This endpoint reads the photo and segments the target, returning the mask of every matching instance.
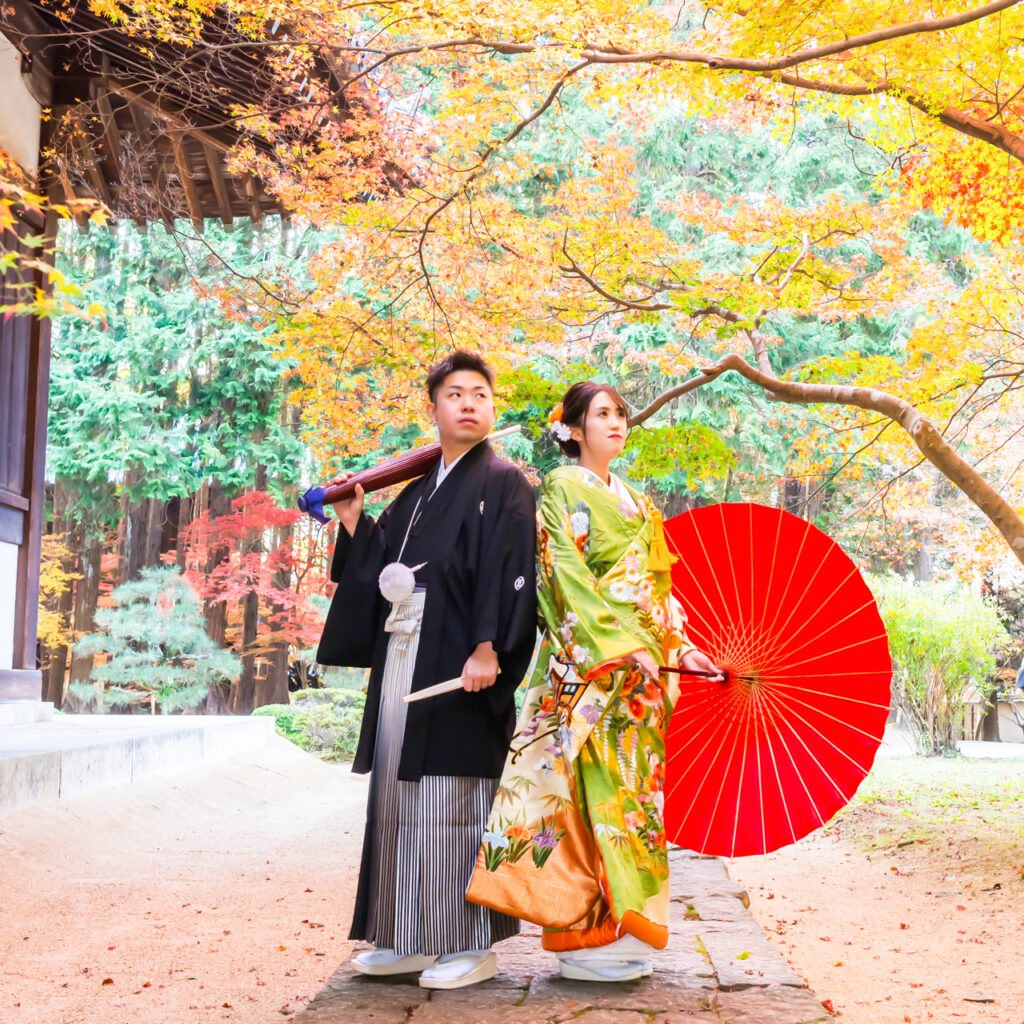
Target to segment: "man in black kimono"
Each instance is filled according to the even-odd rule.
[[[490,944],[518,932],[518,921],[464,899],[514,726],[514,693],[529,665],[536,636],[535,498],[520,470],[496,456],[486,438],[495,420],[492,371],[478,356],[458,350],[429,371],[427,411],[439,432],[443,458],[427,475],[409,484],[376,521],[363,512],[363,493],[335,505],[341,524],[331,575],[337,586],[321,641],[318,662],[372,668],[353,771],[372,774],[358,890],[350,938],[368,940],[376,946],[353,960],[356,971],[379,975],[421,971],[421,986],[452,989],[494,977],[497,964]],[[462,689],[406,704],[404,695],[461,676]],[[406,577],[405,593],[393,581]]]

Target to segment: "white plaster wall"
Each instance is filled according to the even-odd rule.
[[[13,661],[15,603],[15,582],[17,577],[18,547],[9,543],[0,541],[0,669],[11,669]]]
[[[1024,719],[1024,702],[1015,702],[1011,704],[1000,701],[998,705],[999,717],[999,739],[1003,742],[1024,743],[1024,727],[1022,727],[1022,719]]]
[[[20,70],[20,56],[17,50],[4,35],[0,34],[0,111],[0,146],[13,156],[27,173],[34,175],[37,169],[39,146],[41,108],[26,88]]]

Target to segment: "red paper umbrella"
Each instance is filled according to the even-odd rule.
[[[670,721],[666,770],[666,823],[669,836],[680,845],[707,854],[731,856],[765,853],[794,842],[827,822],[852,796],[872,765],[888,715],[891,668],[886,632],[873,597],[852,561],[833,540],[804,520],[783,511],[755,504],[720,504],[688,512],[664,523],[669,546],[680,558],[673,568],[673,589],[686,609],[688,638],[730,674],[727,683],[682,677],[681,694]]]

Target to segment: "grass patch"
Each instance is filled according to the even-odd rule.
[[[1011,759],[983,759],[927,757],[880,758],[850,804],[839,813],[828,826],[870,855],[919,852],[979,861],[998,861],[1019,876],[1024,856],[1024,763]]]

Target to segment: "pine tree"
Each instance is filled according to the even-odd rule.
[[[97,610],[96,621],[101,631],[84,637],[74,648],[77,654],[107,655],[105,661],[94,666],[88,683],[71,683],[74,696],[108,707],[148,704],[152,713],[186,711],[200,705],[211,686],[222,680],[236,678],[242,665],[234,655],[219,648],[206,634],[201,607],[193,589],[175,568],[161,567],[144,569],[139,579],[122,585],[113,591],[114,607]]]

